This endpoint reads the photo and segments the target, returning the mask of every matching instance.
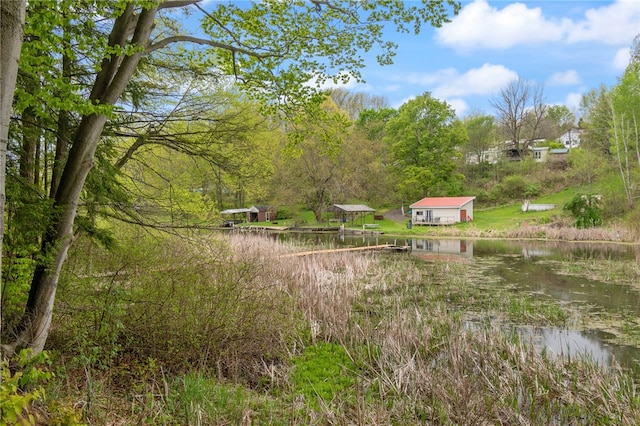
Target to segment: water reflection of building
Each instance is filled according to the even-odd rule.
[[[550,250],[538,249],[530,248],[523,246],[522,249],[522,254],[525,258],[540,257],[545,257],[552,256],[553,252]]]
[[[432,254],[455,255],[467,258],[473,258],[473,242],[465,240],[447,239],[440,240],[430,239],[411,239],[411,251],[417,254],[425,253]]]

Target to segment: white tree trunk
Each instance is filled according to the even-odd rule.
[[[612,116],[613,139],[615,143],[615,147],[617,155],[617,160],[627,201],[630,208],[633,208],[633,195],[631,183],[631,175],[629,155],[629,150],[624,117],[624,113],[619,116],[619,118],[611,100],[609,100]],[[620,149],[624,149],[623,156]]]
[[[1,258],[4,227],[4,213],[6,193],[5,189],[6,177],[5,173],[6,167],[6,157],[9,127],[13,97],[16,85],[17,74],[23,34],[23,27],[25,18],[26,0],[0,0],[0,295],[2,291],[3,284],[1,272],[2,263]],[[0,333],[2,332],[0,324]]]

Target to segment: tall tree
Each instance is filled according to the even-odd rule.
[[[390,108],[385,108],[377,110],[371,109],[363,110],[359,115],[359,117],[356,123],[359,129],[370,139],[383,141],[385,134],[385,128],[390,119],[394,117],[398,114],[397,110]]]
[[[23,34],[23,26],[25,18],[26,0],[8,0],[0,2],[0,254],[3,255],[3,239],[5,227],[4,219],[6,192],[6,157],[13,97],[16,86],[17,74]],[[4,292],[4,283],[2,273],[2,260],[0,255],[0,295]],[[0,316],[0,337],[3,332],[1,316]],[[2,312],[2,307],[0,306],[0,315]]]
[[[594,89],[586,93],[581,100],[581,113],[582,111],[581,126],[584,132],[581,136],[581,147],[594,150],[607,159],[611,158],[611,136],[610,132],[612,119],[609,98],[609,90],[605,85],[601,85],[598,89]]]
[[[344,198],[336,201],[342,203],[350,202],[354,200],[363,200],[365,204],[382,205],[389,204],[399,201],[395,195],[393,177],[388,171],[386,165],[388,161],[388,152],[387,147],[382,139],[375,139],[367,137],[367,133],[361,128],[357,126],[351,128],[343,143],[342,155],[339,160]]]
[[[388,108],[388,102],[385,97],[377,96],[372,96],[365,93],[353,93],[345,89],[339,88],[334,88],[329,91],[330,96],[339,108],[348,113],[350,120],[357,121],[361,112],[365,110],[380,110]]]
[[[622,179],[629,208],[633,208],[635,195],[635,189],[638,181],[637,172],[640,168],[640,62],[634,61],[632,56],[632,60],[627,67],[618,85],[613,88],[610,96],[612,147]]]
[[[497,110],[497,117],[511,143],[512,143],[519,157],[525,156],[531,143],[538,137],[540,126],[545,115],[546,109],[544,102],[544,91],[542,86],[538,86],[527,80],[518,78],[508,83],[506,87],[501,90],[499,95],[491,100],[491,105]]]
[[[297,132],[305,131],[294,144],[290,143],[284,150],[284,155],[278,168],[279,174],[276,179],[277,185],[281,187],[281,193],[288,193],[290,204],[301,203],[314,212],[316,221],[321,222],[327,207],[336,199],[344,199],[345,195],[341,171],[341,158],[344,152],[344,143],[350,124],[345,112],[339,110],[331,98],[327,98],[322,107],[322,113],[318,111],[309,115],[301,113],[297,118],[299,122],[307,124],[298,126]],[[320,115],[325,117],[322,121],[312,118]]]
[[[379,62],[390,63],[396,45],[384,41],[382,29],[391,22],[400,31],[419,31],[422,24],[439,26],[460,8],[454,0],[425,1],[420,5],[394,0],[385,3],[340,1],[255,2],[251,4],[215,3],[212,10],[206,10],[195,0],[171,0],[156,2],[131,0],[114,3],[97,1],[99,12],[91,2],[82,2],[78,5],[93,10],[93,16],[84,15],[85,22],[93,22],[96,15],[103,16],[107,37],[95,39],[93,44],[77,43],[87,61],[97,60],[92,66],[96,70],[89,90],[68,93],[84,100],[67,151],[59,156],[60,177],[51,196],[54,206],[50,217],[44,220],[48,227],[42,238],[42,249],[34,273],[23,317],[3,350],[9,352],[28,346],[37,353],[43,349],[49,332],[59,276],[70,246],[75,237],[74,226],[81,198],[90,170],[96,161],[104,129],[143,58],[175,43],[188,43],[202,47],[192,56],[200,59],[202,67],[214,67],[225,75],[233,76],[248,95],[260,99],[274,110],[299,111],[301,106],[323,101],[317,88],[329,78],[336,82],[349,75],[359,79],[363,62],[360,52],[380,47]],[[153,32],[165,28],[157,25],[160,11],[187,6],[195,7],[204,14],[202,29],[208,38],[198,38],[179,32]],[[42,55],[54,50],[54,46],[41,45]],[[318,87],[309,86],[308,81],[317,81]],[[37,27],[39,17],[34,15],[33,22]],[[69,101],[59,108],[64,111]]]
[[[540,135],[548,139],[556,139],[572,128],[576,125],[576,120],[575,116],[566,105],[552,105],[547,108],[545,120],[545,127],[543,133]]]
[[[495,119],[493,116],[480,113],[474,113],[464,118],[463,123],[467,131],[468,139],[466,146],[467,157],[473,157],[473,162],[479,164],[486,161],[486,152],[495,145],[496,137],[496,128]]]
[[[462,176],[455,174],[455,157],[459,155],[456,148],[466,141],[467,137],[464,127],[456,118],[455,111],[446,103],[433,98],[428,92],[401,106],[397,116],[390,119],[386,127],[386,139],[389,145],[391,160],[391,168],[400,178],[399,189],[403,196],[411,199],[431,195],[447,195],[459,191]]]

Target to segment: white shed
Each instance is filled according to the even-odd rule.
[[[468,196],[464,197],[427,197],[411,205],[410,205],[412,221],[413,225],[444,225],[473,220],[473,202],[476,196]]]

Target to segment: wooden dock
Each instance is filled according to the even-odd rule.
[[[380,245],[370,246],[355,247],[317,250],[301,252],[291,253],[279,256],[283,258],[290,257],[295,257],[306,256],[310,255],[331,253],[344,252],[362,251],[383,250],[392,250],[396,251],[401,250],[407,250],[403,247],[395,246],[391,244],[384,244]]]

